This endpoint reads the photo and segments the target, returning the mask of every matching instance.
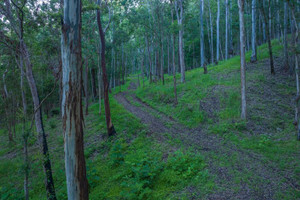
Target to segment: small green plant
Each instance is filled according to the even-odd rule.
[[[124,191],[123,190],[122,195],[127,199],[148,199],[152,192],[152,189],[154,185],[155,180],[159,175],[164,166],[163,163],[160,162],[156,159],[146,156],[146,157],[141,160],[142,161],[130,163],[130,162],[127,163],[130,167],[129,173],[125,176],[123,178],[122,186],[123,186],[128,189]]]
[[[117,141],[112,147],[110,153],[109,158],[110,156],[110,161],[112,166],[116,167],[122,164],[123,164],[124,160],[124,149],[125,149],[121,142],[119,141]]]

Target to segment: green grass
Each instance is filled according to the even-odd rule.
[[[120,105],[116,101],[111,94],[110,98],[111,112],[114,125],[118,134],[113,138],[109,140],[106,136],[106,132],[104,110],[102,105],[102,114],[99,118],[98,110],[100,105],[96,104],[91,105],[89,109],[89,114],[85,119],[85,129],[84,138],[86,143],[85,152],[88,179],[90,190],[90,199],[154,199],[177,198],[187,196],[186,187],[190,186],[194,187],[204,195],[206,195],[214,189],[214,182],[207,170],[205,162],[199,154],[179,149],[175,152],[169,152],[170,144],[164,144],[156,142],[152,136],[148,136],[147,129],[136,117],[129,113]],[[7,140],[1,140],[1,158],[3,158],[0,163],[0,199],[23,199],[23,174],[22,167],[23,163],[21,137],[18,129],[17,145],[7,145]],[[58,199],[67,199],[65,178],[64,163],[63,138],[61,132],[61,123],[59,118],[52,118],[45,122],[46,134],[47,132],[56,194]],[[44,175],[37,144],[31,143],[30,160],[30,199],[46,199],[44,183]],[[10,159],[5,158],[9,152],[16,149],[16,156]],[[1,130],[1,139],[6,135],[5,130]],[[30,140],[35,140],[33,135]],[[118,93],[117,89],[113,94]],[[99,139],[102,137],[106,139]]]

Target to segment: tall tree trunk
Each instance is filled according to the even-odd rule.
[[[67,189],[68,199],[88,199],[89,194],[88,191],[88,184],[86,174],[86,167],[84,155],[83,121],[82,98],[82,67],[81,44],[81,0],[75,0],[73,1],[64,1],[64,17],[62,31],[61,47],[62,51],[63,75],[63,91],[62,114],[64,138],[65,162]]]
[[[204,35],[203,24],[203,20],[204,4],[204,0],[200,0],[200,10],[199,8],[200,12],[200,49],[201,63],[201,67],[204,67],[205,63],[205,57],[204,53],[205,55],[204,48]]]
[[[86,58],[86,62],[85,65],[86,63],[85,74],[85,114],[88,115],[88,103],[89,105],[88,98],[89,98],[88,91],[88,74],[89,70],[88,63],[88,58]]]
[[[287,72],[289,68],[288,56],[289,58],[288,53],[288,40],[287,36],[288,32],[287,33],[288,25],[287,26],[288,18],[288,5],[286,4],[288,4],[285,0],[284,5],[284,36],[283,40],[284,44],[284,68]]]
[[[144,88],[144,54],[142,58],[141,68],[141,72],[142,84]]]
[[[146,35],[145,39],[146,39],[147,48],[149,63],[149,70],[150,84],[152,83],[152,65],[151,54],[150,50],[148,37]]]
[[[162,84],[164,85],[164,54],[163,43],[163,39],[161,39],[161,70],[160,71]]]
[[[210,3],[210,1],[208,1],[209,10],[210,26],[210,34],[211,40],[210,38],[211,42],[210,44],[211,58],[211,62],[213,65],[214,61],[214,50],[213,45],[214,47],[213,36],[213,22],[211,10]]]
[[[185,82],[185,68],[184,53],[183,36],[183,0],[176,0],[175,2],[175,6],[178,23],[179,27],[180,25],[179,36],[179,55],[180,61],[181,77],[181,81],[182,83]]]
[[[101,111],[102,107],[101,109],[102,101],[102,77],[100,65],[100,54],[99,56],[100,52],[98,55],[98,91],[99,95],[98,99],[99,103],[99,112],[98,110],[100,117],[101,115]]]
[[[219,32],[220,16],[220,0],[218,0],[217,5],[218,3],[217,16],[217,36],[216,49],[216,53],[217,53],[216,58],[216,62],[218,65],[219,59],[220,51],[219,53],[220,46],[220,36]]]
[[[226,11],[225,16],[225,60],[229,59],[228,58],[228,30],[229,14],[229,5],[228,0],[226,0],[225,3],[225,13]]]
[[[252,0],[252,53],[250,61],[253,63],[257,61],[257,50],[256,33],[256,0]]]
[[[271,21],[267,19],[267,15],[265,13],[263,5],[262,7],[261,5],[260,9],[264,19],[264,23],[267,28],[266,28],[266,32],[267,36],[269,53],[270,63],[271,74],[273,75],[275,74],[275,70],[274,65],[273,56],[271,40],[270,26],[267,24]],[[269,0],[268,5],[268,7],[272,6],[270,4],[270,0]],[[268,9],[269,11],[270,13],[270,8]]]
[[[108,91],[108,83],[106,71],[106,67],[105,54],[106,50],[105,37],[101,22],[100,11],[98,8],[97,13],[97,20],[100,36],[102,50],[101,51],[101,64],[103,81],[104,89],[104,104],[105,108],[106,122],[108,134],[108,136],[112,136],[117,133],[116,132],[114,127],[112,123],[110,109]],[[100,5],[100,0],[98,0],[98,5]]]
[[[239,14],[240,33],[240,55],[241,73],[241,111],[241,118],[244,120],[246,120],[246,77],[245,70],[246,66],[245,53],[245,36],[244,17],[244,0],[238,0]]]
[[[52,174],[51,164],[50,159],[47,142],[46,135],[44,131],[44,128],[42,118],[42,111],[40,106],[40,102],[38,93],[35,80],[33,74],[32,69],[32,65],[30,60],[28,51],[26,46],[25,43],[22,43],[23,58],[25,59],[26,65],[26,74],[28,82],[31,92],[33,100],[34,108],[35,112],[34,117],[35,119],[36,129],[38,133],[38,140],[40,145],[40,149],[42,153],[43,157],[43,166],[46,177],[45,184],[46,186],[47,198],[53,200],[51,199],[56,199],[54,184]]]
[[[33,74],[32,69],[32,65],[30,60],[29,53],[27,47],[23,41],[21,41],[21,49],[22,57],[24,58],[26,66],[26,75],[31,92],[33,100],[34,108],[35,111],[34,116],[36,126],[36,130],[38,134],[38,139],[40,147],[40,151],[42,152],[43,158],[43,166],[46,177],[45,182],[46,187],[47,199],[52,199],[50,200],[56,199],[54,184],[52,174],[51,164],[50,159],[47,142],[46,135],[44,131],[44,128],[42,118],[42,112],[38,93],[35,80]]]
[[[295,67],[295,72],[296,86],[297,90],[296,94],[295,113],[295,122],[297,122],[297,140],[300,141],[300,127],[299,110],[299,106],[300,92],[299,77],[298,70],[299,72],[298,54],[297,49],[299,33],[299,28],[296,20],[295,13],[295,5],[291,5],[291,1],[290,3],[291,13],[294,26],[295,36],[293,46]]]
[[[176,79],[176,72],[175,55],[175,36],[173,32],[172,34],[172,57],[173,73],[173,79],[174,95],[174,105],[176,106],[178,103],[177,96]],[[174,15],[172,7],[171,9],[171,13],[172,21],[172,25],[174,22]]]

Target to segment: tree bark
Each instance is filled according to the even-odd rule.
[[[239,14],[240,35],[240,55],[241,73],[241,114],[241,118],[244,120],[246,120],[246,77],[245,70],[246,66],[245,53],[245,37],[244,18],[244,0],[238,0]]]
[[[88,199],[89,195],[88,190],[88,184],[86,174],[86,167],[84,155],[83,121],[82,98],[82,67],[81,44],[81,0],[76,0],[72,1],[64,1],[64,17],[63,21],[61,45],[62,49],[63,77],[63,88],[62,111],[64,142],[65,158],[66,178],[68,199],[77,200]]]

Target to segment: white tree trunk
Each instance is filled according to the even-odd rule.
[[[226,7],[225,12],[226,10],[225,17],[225,60],[229,59],[228,58],[228,29],[229,13],[229,5],[228,0],[226,0],[225,3],[225,9]]]
[[[217,35],[216,50],[216,54],[217,52],[216,59],[217,64],[219,61],[220,51],[219,53],[220,43],[220,37],[219,32],[220,16],[220,0],[218,0],[217,4],[218,3],[217,18]]]
[[[200,49],[201,63],[201,67],[203,67],[205,63],[205,57],[204,53],[205,55],[204,48],[204,35],[203,24],[203,20],[204,4],[204,0],[200,0]]]
[[[179,55],[180,61],[181,77],[181,81],[182,83],[185,82],[185,70],[184,53],[183,36],[183,0],[178,0],[175,2],[176,16],[177,14],[178,25],[180,26],[179,35]]]
[[[64,23],[62,29],[61,50],[62,48],[63,78],[63,88],[62,109],[63,127],[64,139],[65,161],[66,177],[68,200],[77,200],[88,199],[88,185],[86,175],[86,171],[84,154],[83,131],[83,127],[82,94],[82,74],[81,41],[81,0],[74,0],[72,1],[64,1]]]

